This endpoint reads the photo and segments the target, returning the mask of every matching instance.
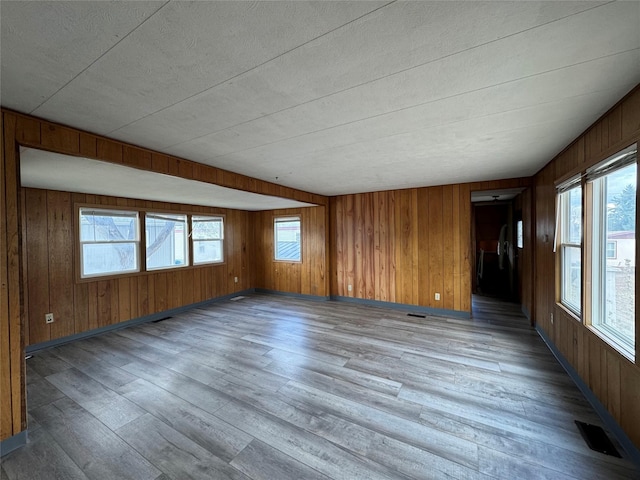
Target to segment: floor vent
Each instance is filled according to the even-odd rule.
[[[612,456],[621,458],[621,456],[604,431],[600,426],[589,424],[575,420],[575,422],[582,436],[587,444],[592,450]]]
[[[426,318],[426,315],[421,314],[409,313],[406,315],[408,316],[420,318]]]
[[[237,296],[230,299],[232,301],[236,301],[241,300],[247,297],[243,296]]]
[[[169,316],[169,317],[160,318],[160,319],[152,321],[152,323],[158,323],[168,319],[173,318]]]

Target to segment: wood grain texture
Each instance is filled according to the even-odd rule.
[[[605,478],[613,480],[636,478],[638,473],[629,461],[592,453],[574,426],[574,419],[600,424],[598,417],[514,304],[502,304],[486,299],[474,299],[475,320],[469,321],[442,317],[412,318],[396,310],[251,294],[241,301],[223,302],[189,311],[159,323],[148,323],[41,351],[28,361],[32,429],[28,445],[3,458],[4,478],[51,478],[52,467],[65,478],[107,478],[364,479],[474,479],[509,478],[568,479]],[[637,401],[637,390],[629,398]]]
[[[249,212],[197,207],[205,214],[225,214],[225,264],[191,267],[172,271],[157,271],[153,273],[83,282],[76,282],[77,249],[74,201],[105,206],[124,206],[128,208],[149,208],[161,211],[185,207],[158,202],[148,202],[137,200],[25,188],[25,233],[22,246],[29,254],[26,259],[26,283],[29,292],[27,318],[29,336],[26,340],[27,345],[55,339],[209,299],[252,287],[246,274],[249,263],[246,245],[249,234]],[[54,314],[55,322],[49,325],[44,322],[44,314],[50,312]],[[237,285],[233,280],[234,275],[240,277]],[[206,285],[200,285],[204,277]]]
[[[66,154],[81,155],[90,158],[158,172],[219,185],[230,188],[297,200],[314,204],[329,205],[327,197],[260,180],[207,165],[203,165],[184,159],[162,154],[130,145],[119,141],[95,135],[72,128],[45,121],[35,117],[2,109],[14,119],[18,119],[18,129],[11,134],[10,143],[14,145],[14,139],[27,146]]]
[[[22,319],[23,297],[21,290],[23,286],[23,264],[21,238],[23,231],[23,213],[21,207],[22,194],[19,187],[20,182],[19,163],[17,147],[14,139],[17,135],[18,122],[16,116],[3,114],[2,129],[0,184],[0,201],[4,204],[2,210],[3,215],[0,223],[1,251],[0,276],[2,292],[0,299],[6,303],[0,319],[0,334],[4,337],[0,341],[0,347],[5,351],[1,359],[7,362],[0,371],[3,378],[0,384],[3,388],[0,403],[3,413],[0,417],[0,435],[4,438],[18,433],[26,428],[26,397],[24,377],[24,349]],[[3,389],[8,384],[8,389]]]
[[[331,219],[332,242],[331,267],[335,284],[331,287],[334,295],[393,302],[467,312],[471,312],[471,191],[518,187],[529,188],[529,179],[507,180],[339,196],[332,198]],[[527,204],[526,219],[531,220],[531,210]],[[441,300],[435,301],[435,293],[440,293]],[[524,288],[531,289],[528,282]]]
[[[256,247],[253,259],[255,266],[255,287],[264,289],[301,294],[319,296],[329,296],[329,277],[328,273],[329,253],[327,242],[327,206],[296,209],[287,209],[271,211],[249,213],[253,230],[252,244]],[[301,226],[302,258],[301,262],[292,262],[276,261],[274,253],[274,218],[279,216],[299,216],[301,220]]]
[[[535,307],[534,316],[536,324],[545,332],[638,448],[640,448],[640,423],[638,419],[638,398],[637,393],[640,388],[640,370],[637,350],[635,363],[629,362],[589,329],[556,304],[557,287],[556,266],[556,256],[553,252],[553,238],[555,226],[555,183],[562,178],[581,172],[632,143],[640,141],[640,86],[632,91],[562,152],[548,163],[536,176],[533,202],[535,211],[534,237],[535,241],[534,294],[532,303]],[[640,329],[640,318],[636,313],[636,339]],[[636,278],[635,295],[637,304],[639,283]],[[550,314],[554,314],[554,324],[550,320]]]

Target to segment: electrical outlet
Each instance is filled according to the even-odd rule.
[[[236,277],[238,276],[234,277],[234,282],[237,283],[238,283],[238,277]]]
[[[348,291],[351,292],[352,290],[352,286],[350,283],[348,286]]]
[[[554,317],[553,313],[550,313],[550,321],[553,326],[554,323]]]
[[[45,314],[45,320],[47,324],[55,322],[54,321],[54,317],[53,313],[49,313]]]
[[[436,301],[440,301],[440,293],[435,293],[435,299]]]

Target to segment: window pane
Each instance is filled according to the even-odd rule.
[[[146,217],[146,257],[148,270],[188,265],[187,248],[186,216],[178,215],[168,215],[148,214]]]
[[[563,243],[569,243],[580,244],[582,236],[582,201],[581,188],[574,188],[563,194],[564,211],[563,224]]]
[[[194,240],[193,244],[194,264],[206,263],[223,262],[222,247],[222,240]]]
[[[222,218],[216,217],[202,217],[194,216],[192,219],[192,238],[195,240],[204,240],[223,239],[223,229]]]
[[[138,271],[137,250],[137,243],[95,243],[95,244],[82,244],[82,277],[90,276],[113,274]]]
[[[612,336],[614,340],[627,346],[629,352],[633,351],[635,339],[635,249],[636,185],[637,181],[636,164],[632,164],[595,180],[594,185],[594,199],[601,204],[594,207],[594,211],[600,212],[601,221],[594,221],[594,287],[596,291],[594,298],[594,326],[603,328],[603,334]]]
[[[517,224],[516,233],[516,240],[517,248],[518,248],[522,249],[524,247],[523,242],[523,222],[522,220],[518,220]]]
[[[562,303],[576,312],[580,312],[581,298],[581,248],[568,246],[563,246],[562,251]]]
[[[91,209],[80,209],[80,241],[96,241],[101,242],[116,241],[137,240],[137,230],[138,220],[137,213],[133,212],[102,212]]]
[[[276,260],[281,260],[300,261],[301,257],[301,231],[299,219],[290,219],[282,220],[276,219],[275,224],[275,241],[276,245],[275,252],[275,256]]]

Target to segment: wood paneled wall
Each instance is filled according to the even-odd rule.
[[[199,163],[163,154],[142,148],[36,118],[2,109],[3,114],[16,121],[15,141],[24,146],[105,161],[140,169],[152,171],[256,193],[293,199],[305,202],[324,205],[328,204],[327,197],[302,191],[242,175]]]
[[[0,441],[26,429],[26,416],[24,350],[25,344],[43,341],[213,297],[253,286],[255,279],[253,268],[253,251],[245,244],[253,237],[248,212],[227,211],[226,242],[231,246],[225,266],[203,267],[78,284],[73,283],[71,261],[75,258],[72,250],[59,248],[68,241],[72,233],[66,216],[75,201],[81,201],[81,196],[62,192],[24,191],[20,189],[18,147],[22,145],[55,152],[101,160],[257,193],[282,197],[320,205],[328,205],[328,198],[237,174],[213,167],[166,155],[42,120],[34,117],[2,109],[2,158],[0,176],[0,201],[2,217],[0,241]],[[115,205],[137,201],[100,197],[85,196],[86,201]],[[53,311],[57,320],[48,327],[39,321],[47,311]],[[23,243],[30,245],[28,254],[20,254]],[[42,278],[46,289],[33,279]],[[29,202],[28,210],[21,207],[21,202]],[[232,282],[235,276],[239,276],[239,284]],[[71,278],[69,284],[60,280]]]
[[[255,265],[255,287],[271,290],[317,296],[329,296],[328,256],[329,246],[328,227],[328,211],[325,206],[260,212],[251,212],[252,223],[254,227]],[[274,218],[278,216],[300,216],[301,222],[302,262],[297,262],[274,261]]]
[[[636,351],[636,365],[630,362],[605,343],[587,327],[577,321],[556,305],[555,260],[553,245],[555,222],[555,181],[594,164],[634,142],[640,142],[640,85],[628,95],[540,171],[535,178],[535,287],[536,323],[554,343],[635,444],[640,449],[640,368],[637,364],[639,357]],[[636,268],[636,346],[640,337],[640,321],[638,316],[639,270]],[[636,243],[636,257],[638,257],[638,243]],[[555,320],[551,324],[551,313]]]
[[[516,199],[516,209],[522,212],[523,216],[523,242],[524,248],[519,251],[519,261],[520,299],[523,309],[530,317],[533,323],[533,313],[534,309],[533,298],[533,279],[534,275],[533,256],[534,249],[533,236],[533,187],[523,191]]]
[[[2,117],[2,141],[0,145],[0,361],[0,441],[22,432],[26,427],[26,412],[24,348],[21,310],[22,306],[21,295],[22,272],[21,267],[20,214],[19,173],[15,142],[11,141],[16,131],[16,119]]]
[[[24,221],[23,249],[27,254],[24,265],[24,291],[27,345],[51,340],[225,295],[252,287],[250,248],[246,247],[250,239],[249,212],[157,202],[26,188],[22,190],[25,216]],[[110,207],[144,208],[161,212],[174,211],[208,214],[223,214],[225,218],[224,263],[205,266],[188,267],[85,282],[76,282],[77,241],[75,237],[76,203]],[[49,312],[54,313],[55,323],[45,324],[44,315]]]
[[[332,248],[331,252],[332,272],[331,294],[340,296],[399,303],[466,312],[471,312],[472,255],[471,250],[471,192],[476,191],[529,186],[530,179],[512,179],[488,182],[481,182],[339,196],[331,199]],[[435,293],[440,293],[440,301],[435,301]]]

